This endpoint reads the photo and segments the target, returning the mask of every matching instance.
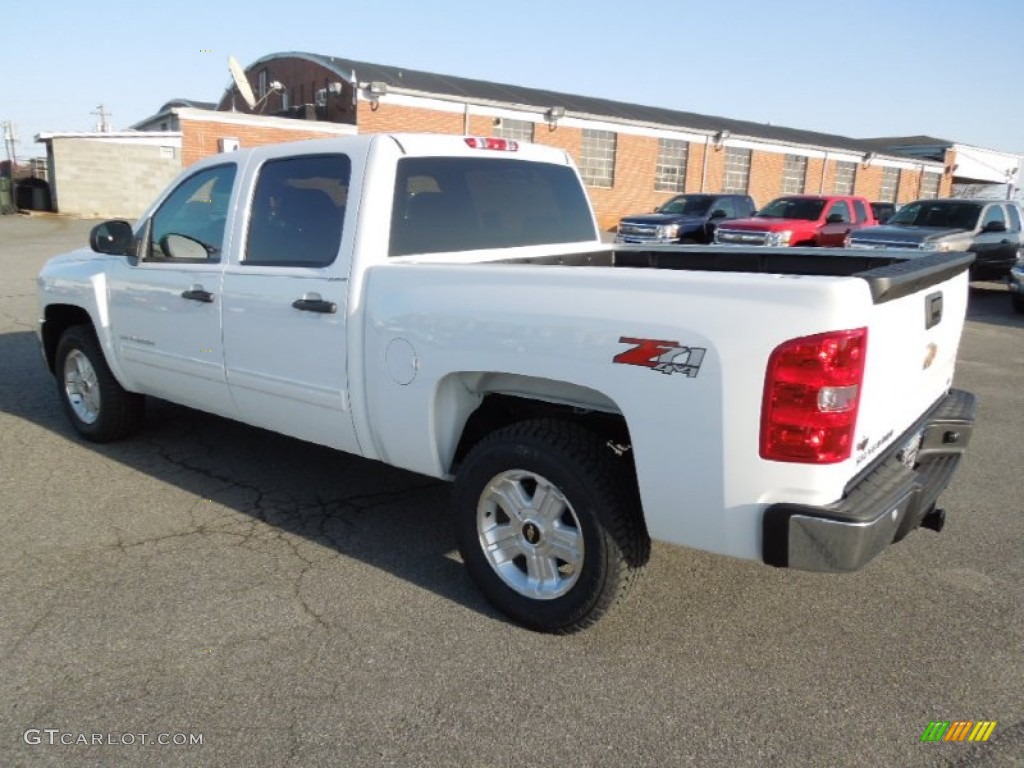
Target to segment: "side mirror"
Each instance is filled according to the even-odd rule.
[[[842,223],[845,221],[843,215],[838,213],[833,213],[828,215],[826,219],[826,223],[831,224],[838,223]]]
[[[711,212],[710,217],[712,219],[722,219],[727,218],[728,215],[726,211],[722,209],[716,209]]]
[[[134,234],[130,223],[123,220],[109,220],[93,227],[90,233],[89,240],[90,247],[94,252],[112,255],[126,256],[131,254],[134,244]]]
[[[1005,223],[1001,221],[990,221],[983,227],[982,231],[983,233],[998,232],[1006,232],[1007,228]]]
[[[206,245],[195,239],[184,235],[171,233],[164,236],[160,241],[160,246],[166,256],[173,259],[179,259],[191,261],[200,261],[207,260],[211,254]]]

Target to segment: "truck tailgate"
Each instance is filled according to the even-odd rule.
[[[965,316],[968,292],[967,275],[965,271],[933,284],[923,279],[920,287],[904,286],[902,290],[883,292],[876,296],[868,327],[866,365],[852,459],[860,468],[900,436],[950,388]]]

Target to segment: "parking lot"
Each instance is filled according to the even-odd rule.
[[[1002,285],[981,283],[973,289],[956,384],[980,396],[979,420],[967,459],[941,503],[950,512],[944,532],[917,531],[856,574],[837,576],[784,571],[657,544],[646,574],[625,605],[587,632],[569,637],[537,635],[507,622],[480,598],[458,560],[442,483],[162,402],[150,401],[145,432],[127,442],[98,446],[78,440],[67,421],[36,344],[35,274],[48,256],[85,243],[92,221],[0,216],[0,543],[0,765],[522,766],[1024,766],[1024,487],[1020,442],[1024,432],[1024,316],[1014,315]],[[921,743],[922,731],[934,720],[996,720],[988,743]]]

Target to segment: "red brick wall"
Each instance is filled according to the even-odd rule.
[[[876,201],[880,199],[882,178],[883,178],[883,169],[878,166],[870,165],[865,169],[862,164],[858,166],[855,187],[855,194],[864,196],[871,201]]]
[[[782,187],[784,163],[785,156],[781,154],[753,150],[751,160],[751,170],[748,191],[753,198],[756,206],[761,207],[782,194]]]
[[[316,123],[300,124],[309,125],[309,129],[293,130],[254,125],[190,120],[186,118],[181,120],[182,142],[182,166],[185,167],[203,158],[219,152],[218,139],[228,137],[240,139],[241,149],[269,144],[319,138],[335,137],[339,134],[315,130]]]
[[[462,135],[464,128],[464,114],[451,113],[397,105],[387,103],[386,97],[379,102],[378,108],[374,110],[369,102],[360,102],[358,106],[358,124],[360,133],[397,132],[418,132]]]

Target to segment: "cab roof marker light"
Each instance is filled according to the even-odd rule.
[[[464,140],[469,147],[479,149],[484,149],[502,151],[517,151],[519,147],[516,141],[501,138],[489,137],[466,137]]]

